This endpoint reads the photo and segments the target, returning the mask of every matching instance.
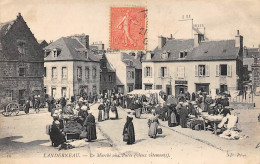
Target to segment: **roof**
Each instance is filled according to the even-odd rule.
[[[164,45],[160,51],[158,47],[153,51],[154,55],[152,59],[150,60],[145,60],[148,61],[191,61],[202,60],[206,61],[213,60],[225,60],[236,59],[238,55],[239,49],[239,47],[235,47],[235,40],[212,41],[202,41],[199,45],[198,47],[194,47],[194,39],[189,39],[185,40],[179,39],[170,39],[172,40],[167,40],[165,45]],[[186,58],[179,58],[179,53],[182,51],[187,51],[187,55]],[[167,53],[168,51],[168,58],[164,59],[160,58],[162,53]]]
[[[133,61],[133,66],[137,69],[142,69],[142,65],[140,61],[140,60],[137,59],[127,53],[123,52],[121,52],[122,56],[122,61],[126,64],[128,63],[125,61],[129,60]]]
[[[78,40],[75,38],[66,37],[62,37],[49,45],[43,49],[47,50],[57,49],[57,48],[61,50],[61,51],[57,58],[56,56],[54,59],[54,56],[50,55],[46,56],[44,60],[47,61],[65,61],[69,60],[82,61],[88,61],[99,62],[98,56],[97,58],[92,51],[88,49],[87,51],[88,55],[88,58],[86,58],[84,52],[86,49],[84,45]]]
[[[243,58],[243,65],[247,65],[248,67],[248,71],[252,71],[252,67],[251,67],[254,62],[254,58]]]
[[[4,23],[0,23],[0,50],[2,50],[2,43],[1,42],[3,41],[1,41],[4,35],[6,35],[8,31],[15,22],[17,20],[11,20],[13,21],[9,21]]]

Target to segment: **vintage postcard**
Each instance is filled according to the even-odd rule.
[[[0,163],[114,163],[139,163],[214,164],[260,164],[260,159],[260,9],[260,0],[147,0],[95,0],[0,0]]]

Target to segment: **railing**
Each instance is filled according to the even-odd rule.
[[[233,97],[235,98],[230,98],[230,102],[234,102],[245,103],[254,103],[255,101],[255,95],[252,93],[248,94],[246,96],[244,95],[240,95]]]

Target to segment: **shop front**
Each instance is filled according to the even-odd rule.
[[[175,95],[177,98],[179,94],[187,92],[188,88],[187,84],[189,83],[186,81],[176,80],[175,83]]]
[[[203,92],[207,92],[209,95],[209,83],[195,83],[196,87],[196,92],[200,91]]]

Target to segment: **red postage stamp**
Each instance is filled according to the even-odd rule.
[[[147,23],[146,21],[147,11],[145,7],[111,7],[110,16],[110,49],[113,50],[145,50],[147,41]]]

